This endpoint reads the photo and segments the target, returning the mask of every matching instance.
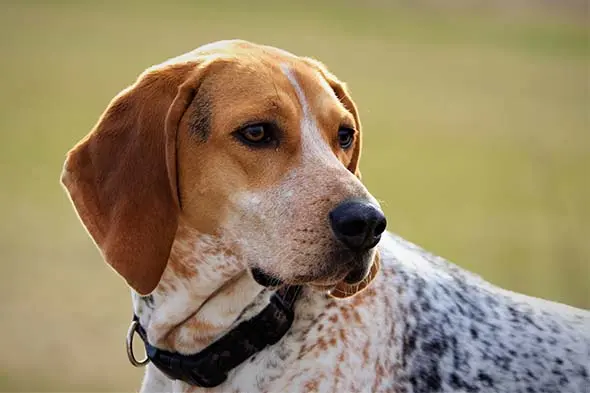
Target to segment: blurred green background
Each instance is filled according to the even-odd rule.
[[[89,131],[111,98],[147,67],[216,39],[242,38],[272,45],[320,59],[348,84],[360,109],[366,138],[362,166],[364,181],[384,205],[391,230],[511,290],[590,308],[590,207],[589,43],[586,1],[566,0],[551,7],[548,1],[421,1],[394,3],[383,0],[318,2],[165,2],[0,3],[0,315],[0,391],[131,391],[138,388],[141,374],[126,361],[123,342],[131,312],[128,289],[104,263],[78,221],[58,180],[65,152]]]

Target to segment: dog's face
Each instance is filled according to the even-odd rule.
[[[262,285],[290,284],[311,284],[325,289],[343,281],[354,284],[366,279],[375,256],[374,248],[386,222],[377,203],[357,177],[360,151],[360,124],[355,106],[342,84],[319,63],[268,47],[235,41],[209,45],[150,70],[131,88],[115,99],[93,132],[70,153],[63,178],[82,220],[110,263],[142,294],[153,290],[169,254],[179,218],[200,233],[223,239]],[[129,266],[134,257],[156,260],[141,273]]]

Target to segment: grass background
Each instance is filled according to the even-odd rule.
[[[0,391],[130,391],[138,387],[141,372],[128,365],[124,351],[124,336],[132,312],[127,288],[103,263],[77,219],[58,181],[65,152],[89,131],[111,98],[148,66],[211,41],[228,38],[244,38],[319,58],[349,84],[360,108],[365,132],[365,150],[361,165],[366,185],[383,203],[391,230],[505,287],[586,308],[590,307],[590,207],[589,47],[586,2],[567,0],[559,8],[547,8],[542,1],[499,1],[485,6],[479,1],[418,2],[356,1],[250,2],[210,1],[200,2],[64,2],[60,3],[0,2],[0,349]]]

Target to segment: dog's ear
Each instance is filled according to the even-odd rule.
[[[113,99],[92,131],[68,153],[61,179],[83,224],[98,247],[107,263],[122,276],[133,289],[143,295],[152,292],[157,285],[166,266],[177,228],[179,208],[176,167],[176,137],[179,121],[196,93],[200,82],[207,68],[204,62],[200,64],[195,61],[174,65],[165,65],[148,70],[138,78],[135,84],[126,89]]]
[[[350,164],[348,165],[348,169],[360,179],[361,179],[361,173],[359,167],[360,156],[362,149],[362,130],[361,123],[357,107],[348,90],[345,83],[339,80],[335,75],[330,72],[324,64],[314,59],[309,58],[305,58],[305,61],[320,72],[320,73],[328,83],[337,97],[347,110],[353,115],[356,125],[356,129],[358,133],[358,137],[354,147]]]
[[[355,295],[367,288],[370,283],[375,279],[378,274],[380,270],[380,256],[378,250],[376,253],[368,275],[358,284],[348,284],[344,282],[340,282],[335,288],[330,291],[330,296],[337,298],[347,298]]]

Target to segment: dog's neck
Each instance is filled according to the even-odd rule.
[[[191,228],[186,223],[181,223],[177,232],[166,269],[158,286],[152,294],[146,297],[141,297],[134,292],[132,296],[134,311],[146,331],[151,344],[160,348],[185,354],[198,352],[224,333],[237,321],[254,313],[266,303],[270,293],[252,279],[235,246],[226,243],[219,237],[204,235]]]

